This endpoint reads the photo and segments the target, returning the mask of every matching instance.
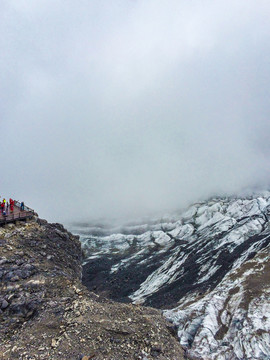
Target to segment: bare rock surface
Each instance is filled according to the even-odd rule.
[[[35,219],[26,223],[10,224],[0,229],[0,360],[23,359],[100,360],[106,359],[117,360],[138,359],[179,360],[183,359],[183,351],[176,337],[174,327],[164,318],[159,310],[138,305],[117,303],[88,291],[81,283],[81,247],[79,238],[66,231],[61,224],[50,224],[43,220]]]

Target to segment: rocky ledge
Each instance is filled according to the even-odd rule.
[[[22,222],[15,224],[10,224],[0,228],[0,359],[48,359],[75,360],[84,359],[103,360],[140,359],[144,360],[158,359],[183,360],[183,351],[176,337],[174,327],[164,319],[159,310],[138,305],[117,303],[88,291],[81,283],[81,245],[78,237],[72,235],[59,224],[50,224],[43,220],[36,218],[28,222]]]

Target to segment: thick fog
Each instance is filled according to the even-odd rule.
[[[218,1],[146,0],[82,1],[66,0],[2,0],[0,16],[0,76],[1,182],[0,195],[21,200],[38,212],[40,216],[51,221],[87,220],[101,217],[122,216],[132,217],[154,212],[163,212],[182,208],[190,203],[214,195],[236,194],[248,189],[268,187],[270,180],[270,2],[265,0],[222,0]]]

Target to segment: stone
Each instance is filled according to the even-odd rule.
[[[18,280],[20,279],[18,275],[13,276],[10,280],[12,282],[20,281]]]
[[[5,280],[9,281],[13,278],[14,274],[13,272],[8,272],[5,276]]]
[[[51,344],[52,349],[53,348],[57,347],[57,340],[56,339],[52,339]]]
[[[9,304],[4,298],[2,301],[1,308],[2,310],[6,309],[9,305]]]
[[[151,353],[150,351],[151,356],[156,357],[157,357],[162,353],[162,349],[160,347],[156,346],[155,346],[151,348]]]
[[[0,257],[0,265],[6,264],[7,262],[7,261],[6,257]]]
[[[31,276],[31,272],[29,271],[23,271],[25,270],[21,271],[21,278],[24,279],[25,279]]]
[[[34,266],[28,263],[24,265],[23,268],[23,269],[27,270],[31,270],[35,267]]]
[[[25,261],[21,259],[17,259],[19,260],[16,260],[16,264],[18,265],[22,265],[24,262]]]

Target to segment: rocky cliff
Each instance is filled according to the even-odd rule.
[[[182,349],[175,335],[174,327],[168,322],[164,318],[158,310],[137,305],[117,303],[88,291],[81,283],[81,246],[78,237],[74,236],[58,224],[51,224],[37,218],[25,223],[10,224],[0,228],[0,359],[6,360],[17,359],[49,359],[73,360],[86,359],[102,360],[106,359],[117,360],[137,359],[182,360]]]

